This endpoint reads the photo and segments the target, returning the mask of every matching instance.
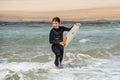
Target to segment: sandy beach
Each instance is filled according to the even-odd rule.
[[[119,19],[120,17],[120,1],[118,0],[106,0],[102,1],[98,0],[80,0],[70,0],[72,1],[67,0],[63,0],[56,2],[56,0],[50,0],[46,1],[38,0],[30,0],[32,1],[26,0],[27,1],[20,0],[22,1],[16,0],[13,0],[9,1],[0,1],[0,18],[20,19],[45,19],[49,20],[55,16],[59,16],[61,19],[66,20],[82,20],[99,19]]]

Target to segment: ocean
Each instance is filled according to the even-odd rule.
[[[52,27],[53,26],[49,23],[41,23],[35,24],[31,23],[27,24],[23,23],[25,24],[0,24],[0,80],[120,80],[120,24],[99,24],[83,25],[81,26],[77,36],[72,41],[65,49],[63,63],[64,68],[60,69],[57,69],[54,65],[54,54],[51,49],[51,44],[49,44],[49,33]],[[69,27],[73,24],[69,22],[61,24],[67,27]],[[65,31],[64,35],[67,33]]]

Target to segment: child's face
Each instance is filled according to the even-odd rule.
[[[53,28],[58,29],[59,29],[60,23],[56,21],[53,21],[52,24]]]

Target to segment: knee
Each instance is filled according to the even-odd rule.
[[[60,54],[56,54],[56,57],[60,57],[61,55]]]

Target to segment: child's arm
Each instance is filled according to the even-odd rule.
[[[76,25],[80,26],[82,24],[78,23],[74,23],[76,24],[73,24],[71,28],[64,27],[64,31],[70,31],[73,26]]]
[[[70,31],[70,30],[72,27],[71,28],[63,27],[64,29],[64,31]]]
[[[73,24],[70,28],[64,27],[64,31],[70,31],[71,29],[74,25]]]

